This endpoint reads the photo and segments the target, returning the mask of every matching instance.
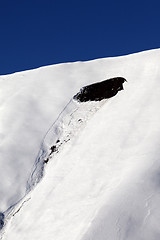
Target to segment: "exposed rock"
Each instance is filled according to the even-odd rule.
[[[110,79],[106,80],[96,83],[83,87],[74,97],[74,99],[78,100],[79,102],[94,101],[100,101],[104,99],[113,97],[114,96],[119,92],[117,91],[123,90],[123,84],[126,80],[125,78],[121,77],[117,77]]]
[[[4,224],[4,214],[0,212],[0,230],[3,228]]]

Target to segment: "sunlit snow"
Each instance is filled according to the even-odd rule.
[[[160,58],[160,49],[125,56],[94,60],[94,61],[60,64],[0,77],[0,173],[1,177],[0,194],[0,223],[5,222],[1,232],[1,237],[5,240],[45,240],[153,240],[160,240],[160,161],[159,157],[160,153],[160,70],[159,66]],[[83,86],[118,76],[123,77],[129,81],[124,84],[124,91],[120,91],[117,95],[112,98],[98,102],[76,103],[72,98]],[[59,150],[50,155],[50,147],[57,144]],[[49,156],[49,158],[44,165],[44,160]]]

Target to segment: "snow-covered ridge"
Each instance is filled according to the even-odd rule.
[[[51,158],[46,166],[45,176],[24,202],[15,209],[14,216],[6,225],[4,240],[36,239],[77,240],[103,240],[107,239],[112,240],[128,240],[147,239],[152,240],[159,239],[160,234],[159,225],[160,214],[159,209],[159,152],[160,120],[159,107],[160,71],[159,67],[160,55],[160,50],[155,50],[123,57],[98,60],[82,63],[67,64],[39,69],[26,74],[16,74],[0,81],[2,92],[0,96],[1,116],[0,135],[1,139],[0,152],[0,166],[2,179],[6,179],[1,186],[1,213],[23,196],[26,190],[26,183],[34,162],[43,137],[48,128],[56,119],[61,109],[64,109],[66,104],[75,93],[82,87],[101,80],[119,76],[125,77],[128,81],[123,91],[103,105],[90,119],[86,124],[82,125],[75,121],[78,134],[65,144],[59,145],[59,152],[54,151],[60,142],[58,137],[46,138],[44,148]],[[65,141],[64,127],[57,131]],[[52,145],[46,145],[51,138]],[[68,112],[72,114],[73,106]],[[79,119],[75,114],[73,119]],[[69,122],[66,117],[65,124]],[[0,219],[3,220],[3,213]]]
[[[3,213],[1,213],[0,220],[0,229],[5,227],[10,218],[15,216],[21,209],[26,202],[31,199],[28,195],[34,188],[42,179],[44,175],[45,166],[50,160],[54,161],[54,155],[56,155],[65,147],[67,142],[73,141],[78,134],[83,130],[87,123],[98,110],[112,97],[116,95],[118,91],[123,90],[123,84],[126,80],[120,77],[117,77],[112,79],[106,80],[84,87],[72,98],[59,115],[56,120],[51,126],[45,135],[43,139],[39,153],[35,162],[26,186],[26,191],[25,196],[20,199],[12,205]]]

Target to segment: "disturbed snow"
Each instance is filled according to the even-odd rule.
[[[159,160],[160,116],[159,107],[160,97],[159,93],[160,87],[160,70],[158,64],[160,60],[160,50],[155,50],[123,57],[104,59],[81,63],[64,64],[42,68],[27,72],[1,77],[0,82],[3,91],[1,95],[1,113],[3,113],[1,121],[1,144],[0,148],[1,158],[0,168],[3,179],[0,191],[1,210],[0,221],[5,214],[6,224],[1,234],[4,240],[24,239],[89,240],[120,240],[147,240],[160,240],[160,210],[159,206],[160,196],[160,164]],[[124,86],[125,90],[120,92],[113,98],[97,103],[93,102],[80,104],[70,99],[82,86],[114,76],[124,76],[129,82]],[[51,153],[50,147],[55,144],[58,150]],[[69,103],[56,121],[57,117],[68,101]],[[38,157],[35,156],[40,146]],[[43,161],[49,157],[47,164]],[[33,188],[38,181],[37,187]],[[47,133],[48,126],[51,127]],[[39,182],[42,175],[43,179]]]
[[[31,176],[29,178],[27,184],[27,192],[28,192],[42,179],[45,165],[45,163],[48,163],[50,159],[52,159],[55,154],[59,153],[66,143],[73,139],[76,135],[82,131],[86,124],[89,119],[99,110],[101,106],[103,106],[107,99],[100,101],[94,102],[81,103],[73,99],[72,98],[63,110],[57,119],[49,129],[46,134],[42,142],[42,144],[37,158],[34,165]]]

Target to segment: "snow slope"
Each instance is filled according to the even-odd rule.
[[[160,150],[160,113],[159,109],[160,99],[160,70],[159,66],[160,58],[160,50],[157,49],[127,56],[94,60],[94,61],[54,65],[33,70],[0,77],[1,90],[0,99],[1,122],[0,129],[0,172],[2,181],[0,188],[0,210],[5,216],[5,226],[2,230],[2,237],[6,240],[33,239],[80,240],[133,240],[160,239],[160,164],[159,160]],[[125,90],[118,93],[115,97],[101,102],[83,103],[77,104],[71,99],[83,86],[116,76],[121,76],[129,80],[124,86]],[[51,155],[47,164],[42,164],[44,160],[50,153],[50,146],[56,144],[58,139],[63,139],[62,147],[58,151]],[[44,165],[43,177],[40,182],[38,173]],[[84,119],[83,124],[79,124],[78,119]],[[35,182],[39,182],[37,186],[34,189]],[[67,138],[69,132],[71,137]],[[17,205],[13,205],[19,201]]]

